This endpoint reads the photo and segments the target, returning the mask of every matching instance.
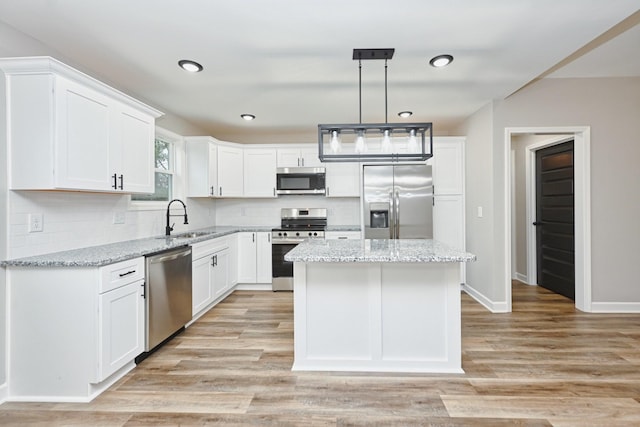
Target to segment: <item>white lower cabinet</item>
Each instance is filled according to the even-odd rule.
[[[271,232],[242,232],[238,234],[238,283],[272,283],[271,239]]]
[[[197,243],[192,246],[193,250],[192,255],[192,312],[194,318],[198,317],[204,311],[209,309],[217,300],[231,289],[233,285],[230,279],[229,269],[230,261],[230,250],[227,237]]]
[[[9,398],[27,401],[90,401],[135,366],[134,358],[144,351],[145,326],[144,311],[144,257],[100,267],[11,267],[7,268],[9,288],[8,355]]]
[[[114,373],[144,351],[145,341],[145,317],[144,280],[140,280],[99,295],[99,322],[98,329],[99,357],[97,381],[102,381]]]

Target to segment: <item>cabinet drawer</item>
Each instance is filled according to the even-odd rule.
[[[220,237],[209,240],[192,244],[192,260],[196,260],[200,258],[229,247],[228,241],[226,237]]]
[[[100,276],[99,293],[103,293],[138,280],[144,279],[145,275],[145,271],[144,258],[142,257],[137,258],[108,265],[100,268]]]

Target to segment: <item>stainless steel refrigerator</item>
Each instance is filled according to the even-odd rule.
[[[363,165],[363,215],[365,235],[365,239],[433,239],[433,193],[432,166],[420,164],[412,165]]]

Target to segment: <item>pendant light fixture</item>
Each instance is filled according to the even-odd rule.
[[[392,59],[395,49],[353,49],[353,60],[358,60],[359,76],[359,124],[318,124],[319,159],[324,162],[349,162],[372,161],[396,162],[401,161],[422,161],[432,157],[432,123],[388,123],[387,80],[387,62]],[[362,60],[382,60],[385,60],[385,123],[362,123]]]

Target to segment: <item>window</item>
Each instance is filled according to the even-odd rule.
[[[168,201],[172,199],[173,193],[173,187],[175,168],[175,147],[173,141],[167,138],[157,135],[155,141],[155,192],[150,194],[140,194],[132,195],[132,201]]]

